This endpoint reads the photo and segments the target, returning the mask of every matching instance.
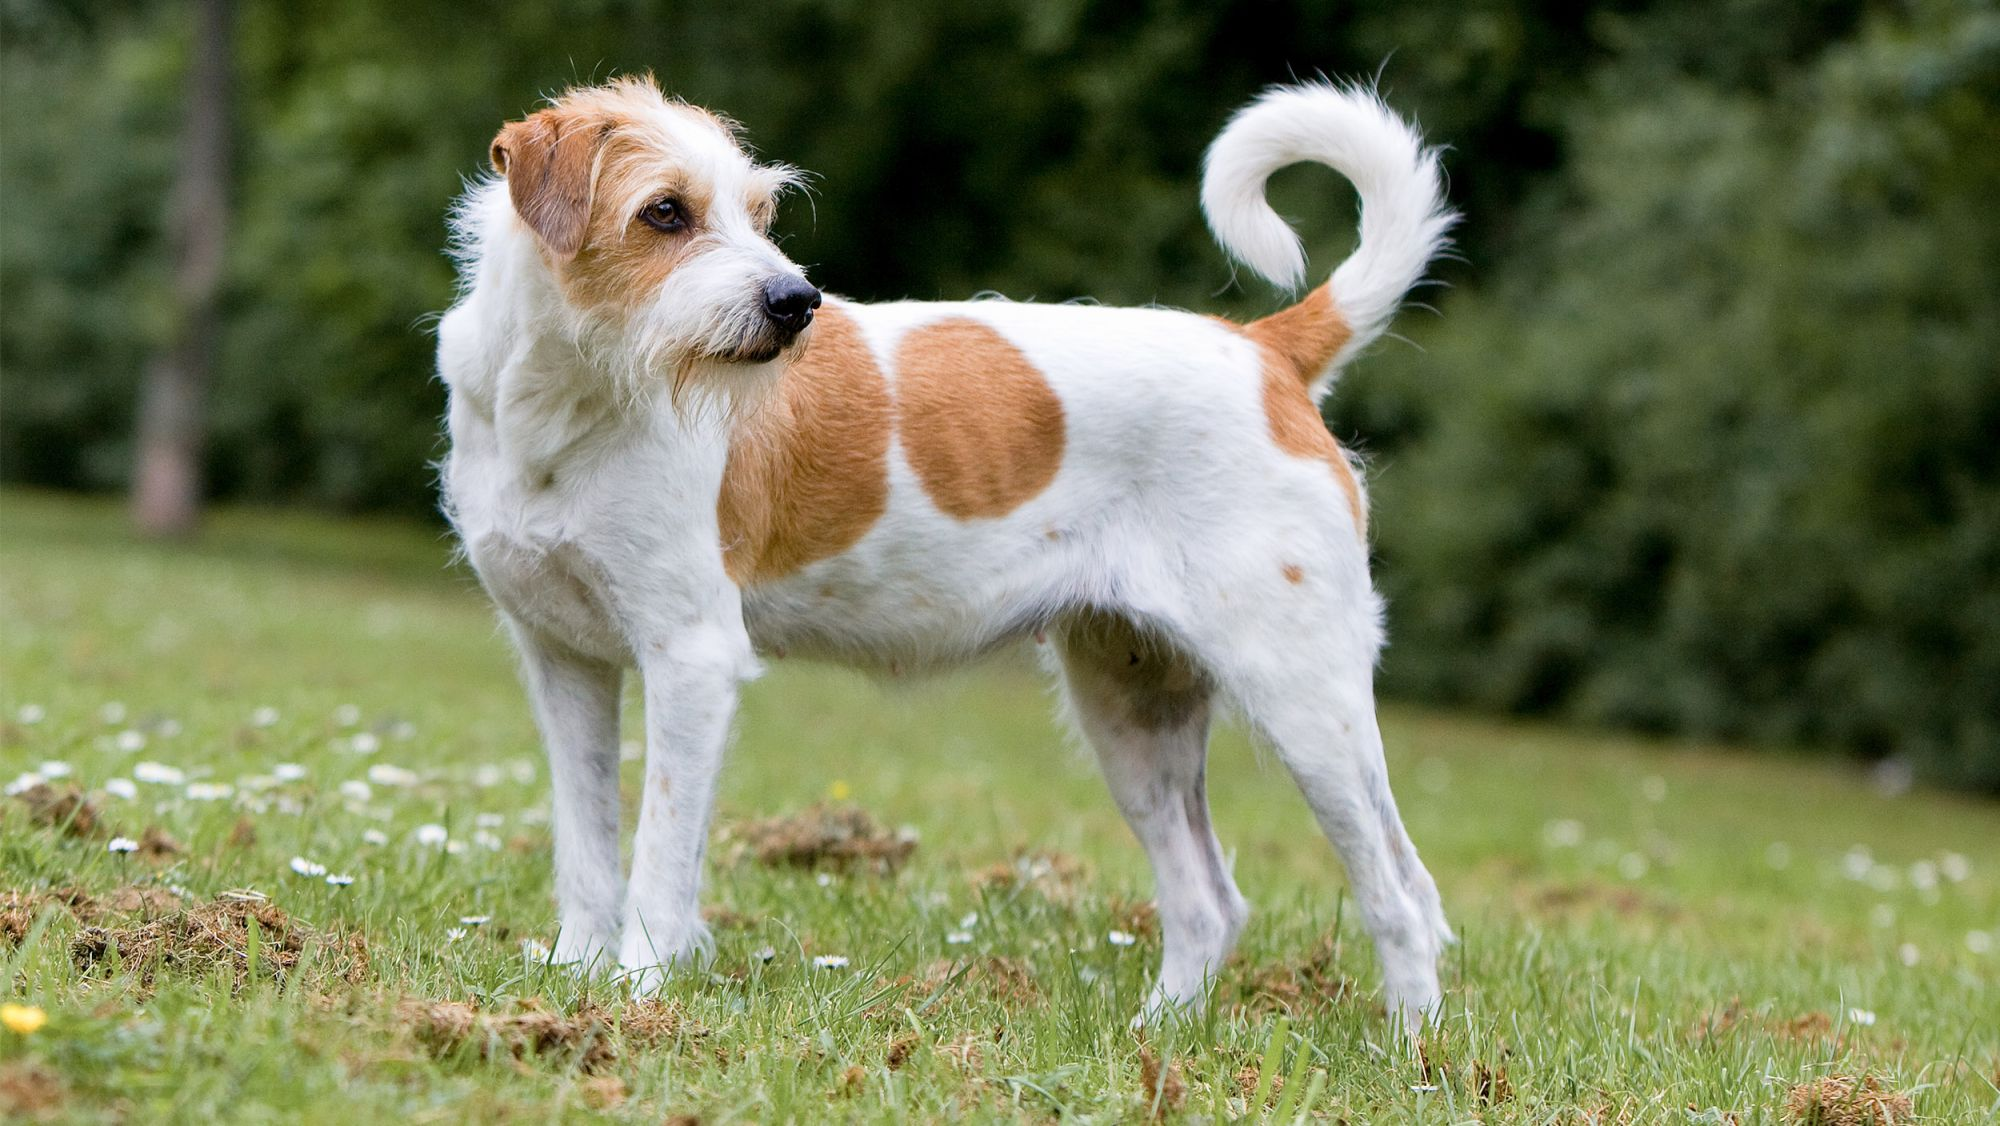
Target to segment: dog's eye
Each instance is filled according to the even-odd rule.
[[[650,226],[667,233],[678,233],[687,229],[688,222],[684,207],[675,199],[661,199],[648,204],[640,213],[640,218]]]

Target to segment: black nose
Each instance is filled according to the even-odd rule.
[[[814,310],[821,305],[821,293],[803,278],[795,275],[771,278],[765,283],[763,292],[766,314],[773,324],[786,333],[796,334],[804,330],[812,321]]]

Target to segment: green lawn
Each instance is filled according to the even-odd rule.
[[[1256,914],[1209,1016],[1136,1036],[1127,1029],[1157,952],[1145,865],[1089,765],[1054,724],[1047,692],[1024,659],[906,687],[783,662],[748,690],[723,796],[708,897],[720,913],[712,972],[680,975],[663,1005],[630,1006],[615,989],[536,964],[523,945],[553,938],[544,769],[507,649],[480,594],[435,530],[228,511],[190,548],[134,544],[114,507],[12,492],[0,498],[0,751],[6,780],[54,762],[48,795],[79,784],[97,816],[91,831],[11,797],[0,805],[0,934],[6,1000],[47,1011],[35,1033],[0,1030],[0,1113],[81,1121],[639,1121],[1146,1118],[1344,1119],[1349,1122],[1786,1122],[1793,1087],[1826,1076],[1870,1077],[1911,1098],[1920,1121],[1992,1121],[2000,1096],[2000,807],[1927,791],[1886,797],[1847,766],[1395,708],[1385,717],[1391,764],[1410,829],[1439,880],[1462,942],[1448,954],[1446,1017],[1418,1054],[1382,1018],[1374,954],[1342,902],[1339,869],[1288,779],[1234,731],[1218,735],[1210,777],[1218,827]],[[765,867],[746,852],[744,822],[839,799],[920,837],[896,875]],[[151,829],[179,843],[168,856],[108,848]],[[354,879],[343,887],[291,870],[294,856]],[[419,843],[427,825],[444,826],[449,845]]]

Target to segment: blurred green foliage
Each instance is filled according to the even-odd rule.
[[[736,116],[762,151],[818,176],[779,224],[789,253],[830,289],[864,299],[999,291],[1018,298],[1152,301],[1248,316],[1275,306],[1271,294],[1236,288],[1195,207],[1199,154],[1230,112],[1266,83],[1316,73],[1371,75],[1449,151],[1453,201],[1467,213],[1459,260],[1398,327],[1421,347],[1389,344],[1356,368],[1330,406],[1336,430],[1370,454],[1393,641],[1383,673],[1390,691],[1665,730],[1830,744],[1905,757],[1938,780],[2000,789],[2000,130],[2000,14],[1991,0],[1602,2],[1085,3],[787,0],[757,5],[610,0],[478,9],[431,0],[242,6],[236,220],[208,464],[216,496],[427,512],[443,394],[432,377],[427,318],[451,300],[443,214],[499,124],[568,83],[651,68],[673,92]],[[173,4],[0,3],[0,89],[8,104],[0,153],[0,470],[8,479],[99,490],[123,484],[137,372],[164,328],[165,216],[190,20]],[[1273,189],[1326,270],[1351,244],[1352,207],[1330,173],[1296,169]]]

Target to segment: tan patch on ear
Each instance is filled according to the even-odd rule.
[[[1063,406],[1046,380],[1021,351],[991,327],[967,318],[951,318],[912,329],[899,344],[895,359],[898,430],[906,454],[923,487],[940,510],[960,520],[1003,516],[1040,493],[1052,482],[1060,466],[1066,439]]]
[[[1358,534],[1366,538],[1366,510],[1359,486],[1345,453],[1329,432],[1322,417],[1289,364],[1267,350],[1264,365],[1262,396],[1264,408],[1273,441],[1285,452],[1296,457],[1321,459],[1326,462],[1346,496]]]
[[[548,108],[502,127],[489,150],[492,163],[507,179],[510,197],[518,214],[559,260],[571,259],[584,245],[595,184],[597,158],[611,123],[598,114]]]
[[[726,571],[740,586],[772,581],[853,546],[886,511],[888,499],[887,454],[893,413],[885,379],[852,319],[831,303],[819,311],[802,357],[788,365],[779,384],[732,440],[717,508]]]
[[[1243,331],[1263,348],[1283,360],[1302,384],[1310,384],[1326,367],[1351,337],[1352,331],[1334,303],[1330,282],[1317,288],[1290,307],[1243,326]]]

